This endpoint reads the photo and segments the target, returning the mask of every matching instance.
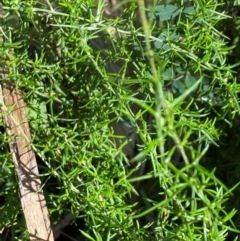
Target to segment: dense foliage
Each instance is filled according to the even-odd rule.
[[[70,211],[78,221],[83,220],[81,231],[86,240],[216,240],[237,240],[239,213],[238,161],[239,153],[239,95],[240,89],[238,72],[239,52],[239,15],[237,2],[203,0],[158,2],[154,7],[150,0],[143,6],[143,1],[131,1],[114,7],[121,12],[108,16],[104,13],[106,9],[103,2],[90,0],[62,0],[55,4],[16,0],[3,2],[4,15],[1,21],[0,33],[6,40],[0,47],[1,53],[8,56],[7,62],[10,72],[7,81],[14,82],[22,91],[26,102],[33,140],[32,146],[37,156],[45,195],[53,227]],[[1,137],[0,207],[1,211],[0,228],[9,229],[12,233],[8,240],[27,240],[27,232],[19,203],[18,186],[2,120]],[[128,130],[127,135],[136,137],[136,144],[130,152],[121,151],[130,143],[115,132],[113,123]],[[1,59],[0,63],[6,67],[6,59]]]

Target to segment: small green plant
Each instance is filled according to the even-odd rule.
[[[77,0],[72,3],[66,0],[60,0],[56,6],[47,1],[46,5],[37,4],[33,1],[4,1],[3,8],[5,13],[1,21],[1,35],[9,41],[0,47],[1,51],[6,54],[12,49],[14,53],[9,58],[10,74],[7,81],[13,81],[23,92],[27,106],[33,141],[32,145],[37,156],[45,195],[53,226],[57,224],[64,214],[71,212],[76,219],[82,218],[86,226],[80,232],[89,240],[228,240],[236,233],[240,233],[232,220],[238,209],[238,203],[234,206],[229,205],[229,198],[237,187],[237,181],[226,182],[219,173],[223,165],[211,155],[211,150],[221,145],[221,139],[239,112],[238,96],[240,88],[235,76],[234,66],[228,59],[233,46],[229,46],[229,41],[221,29],[222,24],[231,17],[221,9],[228,7],[228,1],[170,1],[146,8],[142,1],[129,2],[121,15],[111,19],[103,16],[104,3],[100,2]],[[0,228],[10,228],[14,240],[24,240],[26,231],[21,215],[21,211],[13,165],[7,146],[5,131],[0,134],[2,170],[0,177],[1,212],[4,213],[0,221]],[[116,135],[111,127],[112,122],[120,123],[130,128],[140,140],[137,145],[138,153],[129,161],[121,150],[127,143],[126,139]],[[139,23],[136,25],[136,7],[139,7]],[[115,145],[117,138],[121,144]]]

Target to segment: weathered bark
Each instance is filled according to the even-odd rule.
[[[0,85],[0,96],[2,104],[2,111],[6,128],[6,131],[9,137],[9,144],[19,183],[20,199],[28,230],[30,236],[30,240],[54,240],[50,224],[50,222],[45,200],[41,187],[41,183],[39,176],[38,168],[35,155],[31,148],[31,138],[30,131],[26,115],[25,104],[22,98],[21,91],[19,90],[15,90],[10,84]]]
[[[0,67],[0,100],[2,113],[9,141],[9,145],[19,182],[19,191],[20,199],[30,238],[30,240],[34,240],[53,241],[53,235],[50,224],[50,221],[43,192],[41,189],[41,183],[39,176],[38,168],[35,155],[31,148],[31,136],[28,121],[26,115],[26,106],[22,97],[21,90],[15,89],[15,85],[5,80],[8,78],[8,65],[7,61],[1,61],[5,65]],[[1,7],[0,17],[3,17],[2,5]],[[3,38],[0,37],[0,44],[4,42]],[[7,57],[1,56],[2,60]],[[12,83],[14,83],[13,79]]]

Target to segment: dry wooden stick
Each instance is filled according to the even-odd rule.
[[[53,234],[51,227],[50,221],[45,199],[41,187],[41,183],[39,176],[38,168],[34,152],[32,150],[30,145],[31,141],[31,136],[28,121],[26,115],[26,110],[24,101],[20,90],[15,89],[15,86],[5,81],[8,75],[8,66],[7,61],[3,61],[4,66],[0,66],[0,103],[7,134],[9,137],[9,144],[19,182],[20,198],[24,215],[25,217],[26,223],[31,240],[54,241]],[[2,5],[0,5],[0,19],[4,13],[2,9]],[[0,44],[3,44],[4,40],[0,36]],[[6,57],[1,56],[2,60]]]
[[[30,146],[31,138],[29,126],[26,115],[26,108],[20,90],[15,90],[15,88],[9,84],[1,85],[0,86],[0,95],[2,107],[2,111],[6,128],[6,131],[9,137],[9,144],[18,178],[19,182],[20,196],[22,206],[28,230],[30,236],[30,240],[42,240],[49,241],[54,240],[50,224],[50,222],[45,200],[41,187],[41,183],[39,176],[38,168],[34,152],[32,151]],[[3,71],[1,75],[3,80]]]

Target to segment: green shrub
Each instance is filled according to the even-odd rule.
[[[223,11],[229,4],[224,1],[168,1],[145,9],[140,0],[141,12],[134,14],[138,3],[131,2],[123,6],[123,14],[108,18],[102,16],[104,4],[96,4],[92,1],[78,0],[74,1],[60,0],[57,5],[43,4],[35,5],[35,1],[4,1],[3,7],[5,12],[2,22],[1,33],[8,41],[1,45],[2,54],[8,54],[10,73],[7,81],[14,81],[23,92],[28,110],[28,116],[32,133],[34,150],[39,160],[39,166],[45,195],[53,226],[57,224],[62,216],[70,212],[77,218],[84,218],[85,228],[82,232],[88,240],[225,240],[238,231],[232,219],[238,207],[238,201],[234,206],[229,204],[228,200],[238,181],[234,179],[228,182],[222,178],[221,173],[216,176],[215,172],[223,169],[223,157],[227,155],[226,151],[219,149],[224,153],[212,156],[212,150],[218,151],[222,140],[239,111],[238,97],[239,87],[234,70],[235,66],[229,60],[229,55],[234,48],[224,34],[225,23],[231,16]],[[0,228],[11,227],[11,231],[16,240],[25,240],[26,230],[21,215],[21,211],[12,161],[8,151],[5,133],[1,133],[2,144],[0,181],[2,198]],[[117,123],[136,135],[138,153],[129,161],[121,150],[127,143],[126,138],[118,139],[118,146],[114,145],[118,138],[111,127],[112,123]],[[113,36],[112,29],[117,30]],[[11,48],[15,53],[9,54]],[[236,159],[236,151],[232,154]]]

